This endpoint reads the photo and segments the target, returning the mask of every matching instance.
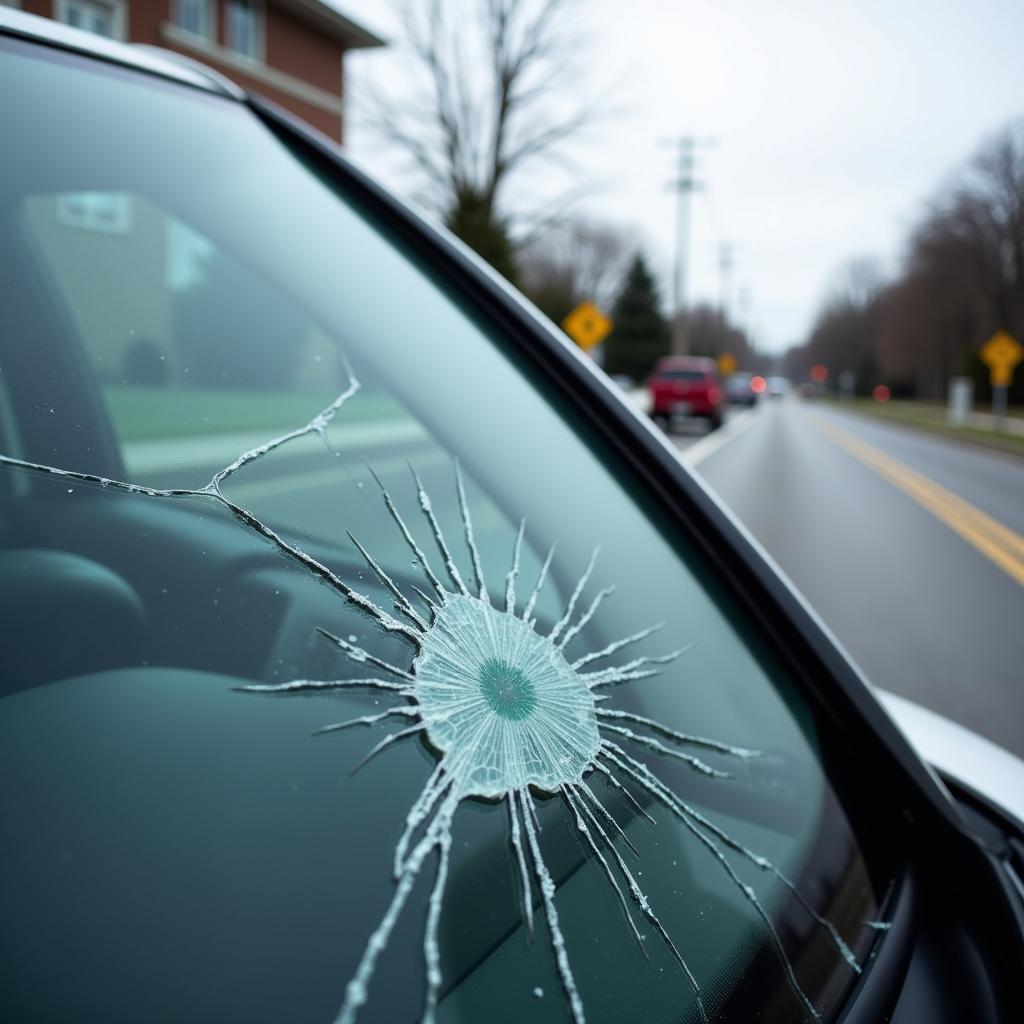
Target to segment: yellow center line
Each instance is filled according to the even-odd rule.
[[[916,501],[959,535],[1024,587],[1024,537],[1007,527],[957,495],[849,433],[815,416],[816,426],[833,442]]]

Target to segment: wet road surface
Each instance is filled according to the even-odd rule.
[[[788,398],[765,401],[751,413],[734,414],[721,432],[704,437],[700,429],[673,438],[684,456],[740,518],[819,613],[871,681],[936,711],[1024,756],[1024,461],[847,413],[833,407]]]

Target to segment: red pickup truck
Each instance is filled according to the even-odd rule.
[[[722,425],[726,402],[725,390],[717,374],[716,364],[713,359],[681,356],[669,356],[659,359],[647,383],[651,398],[650,416],[667,429],[675,416],[701,417],[708,420],[710,429],[715,429]]]

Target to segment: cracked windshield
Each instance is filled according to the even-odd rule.
[[[889,213],[909,226],[888,256],[856,255],[819,280],[821,245],[772,247],[789,207],[759,220],[741,184],[743,105],[649,116],[643,145],[600,93],[602,73],[625,74],[594,6],[502,0],[470,7],[414,2],[396,11],[243,4],[172,4],[153,40],[115,3],[66,3],[56,18],[93,35],[160,45],[208,64],[314,125],[314,145],[192,64],[147,72],[152,50],[109,61],[0,34],[0,128],[12,140],[0,164],[0,760],[3,843],[0,1017],[7,1021],[488,1022],[813,1022],[838,1020],[886,932],[903,854],[896,811],[863,782],[844,725],[813,699],[776,632],[720,573],[714,552],[582,407],[570,374],[524,343],[499,294],[315,146],[342,143],[376,177],[421,206],[532,300],[615,409],[631,405],[656,448],[706,480],[881,685],[1020,750],[1020,708],[1005,691],[1020,656],[1021,494],[1023,133],[1019,121],[955,136],[960,168],[928,202],[924,176]],[[630,167],[594,140],[599,123],[646,165]],[[607,190],[608,203],[567,198],[573,180]],[[793,297],[798,287],[820,286],[818,306]],[[703,32],[735,31],[706,10]],[[641,103],[644,91],[626,75],[623,96]],[[789,172],[764,158],[769,184]],[[651,69],[664,92],[674,71]],[[342,54],[353,96],[340,92]]]

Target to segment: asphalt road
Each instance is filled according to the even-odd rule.
[[[912,699],[972,729],[1020,755],[1024,755],[1024,461],[830,408],[789,398],[766,401],[750,413],[733,414],[723,430],[704,436],[698,431],[674,437],[684,456],[746,525],[815,608],[873,683]]]

